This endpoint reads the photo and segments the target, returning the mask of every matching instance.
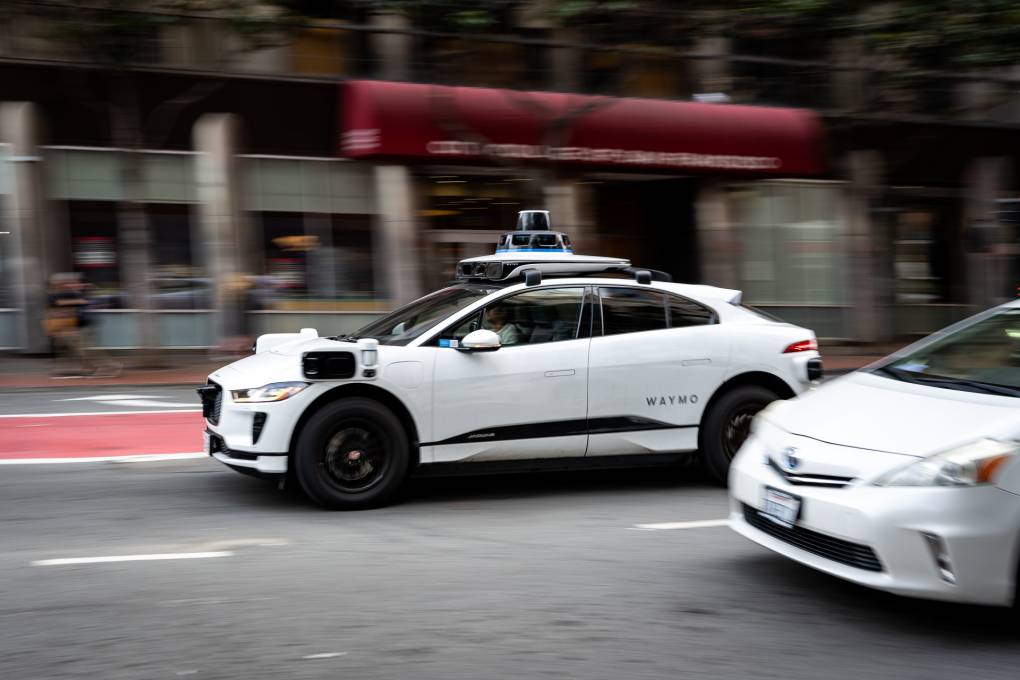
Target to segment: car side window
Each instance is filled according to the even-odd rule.
[[[673,295],[668,295],[669,327],[674,328],[713,324],[716,320],[715,312],[693,301]]]
[[[668,327],[664,294],[655,291],[630,288],[600,287],[599,292],[601,300],[603,328],[604,335],[608,335],[664,329]]]
[[[585,288],[581,287],[566,287],[562,288],[545,288],[522,292],[493,302],[477,313],[444,330],[437,338],[434,344],[451,347],[452,341],[460,341],[469,333],[480,328],[496,332],[503,346],[534,344],[574,339],[578,337]]]

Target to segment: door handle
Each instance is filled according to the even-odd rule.
[[[682,366],[692,366],[707,365],[711,364],[711,359],[707,358],[702,358],[698,359],[694,359],[682,360],[681,363]]]
[[[557,377],[570,376],[575,375],[575,369],[566,369],[562,370],[545,371],[544,375],[546,377]]]

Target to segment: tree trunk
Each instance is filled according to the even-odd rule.
[[[118,203],[118,224],[122,255],[122,285],[128,292],[129,305],[140,313],[137,327],[139,344],[143,351],[142,361],[147,364],[156,362],[157,341],[154,316],[150,311],[150,278],[151,258],[149,225],[144,203],[144,168],[141,152],[142,140],[141,119],[136,86],[132,75],[122,72],[114,78],[115,88],[111,110],[112,136],[115,146],[120,149],[121,199]]]

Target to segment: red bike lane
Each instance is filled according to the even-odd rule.
[[[133,413],[18,416],[0,418],[0,460],[29,460],[33,459],[121,457],[154,454],[196,453],[202,451],[202,435],[204,422],[200,413],[194,412],[146,413]]]

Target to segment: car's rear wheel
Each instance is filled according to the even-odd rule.
[[[370,399],[348,398],[327,404],[310,418],[300,434],[295,452],[295,468],[298,481],[304,491],[312,500],[326,507],[351,509],[377,506],[392,498],[406,477],[410,455],[408,438],[399,420],[386,406]]]
[[[730,463],[750,433],[751,422],[756,414],[779,397],[776,393],[767,388],[755,385],[742,385],[734,388],[721,395],[710,407],[703,420],[700,438],[700,456],[702,464],[708,473],[718,484],[726,485]]]

